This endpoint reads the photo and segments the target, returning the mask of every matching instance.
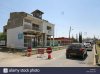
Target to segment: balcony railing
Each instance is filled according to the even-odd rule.
[[[30,25],[24,25],[24,29],[33,30],[37,31],[41,31],[39,27],[35,27]]]
[[[24,28],[25,29],[31,29],[32,31],[32,26],[30,25],[26,25],[25,23]]]
[[[53,33],[51,32],[53,31],[49,30],[46,32],[51,35]]]

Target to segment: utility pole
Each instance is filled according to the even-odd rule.
[[[78,35],[76,33],[76,40],[78,43]]]
[[[70,25],[69,34],[69,45],[71,43],[71,39],[70,34],[71,36],[71,31],[73,30]]]
[[[69,34],[69,45],[70,43],[70,35],[71,31],[71,27],[70,25]]]

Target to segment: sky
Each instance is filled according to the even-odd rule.
[[[69,30],[71,25],[72,30],[71,31],[71,36],[77,37],[76,36],[76,34],[79,34],[79,32],[82,32],[84,38],[91,37],[91,38],[95,36],[94,35],[98,38],[100,37],[100,28],[99,30],[100,26],[100,0],[1,0],[0,3],[0,32],[4,31],[3,30],[3,26],[6,25],[7,22],[9,18],[11,12],[19,12],[23,11],[28,13],[31,14],[31,12],[37,9],[38,9],[44,12],[43,17],[43,19],[45,19],[54,24],[55,24],[55,37],[68,37],[69,35]]]

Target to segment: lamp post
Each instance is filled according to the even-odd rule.
[[[73,30],[70,25],[69,34],[69,45],[71,42],[70,35],[72,30]]]

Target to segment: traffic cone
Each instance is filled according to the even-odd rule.
[[[32,56],[31,55],[30,51],[28,54],[28,57]]]

